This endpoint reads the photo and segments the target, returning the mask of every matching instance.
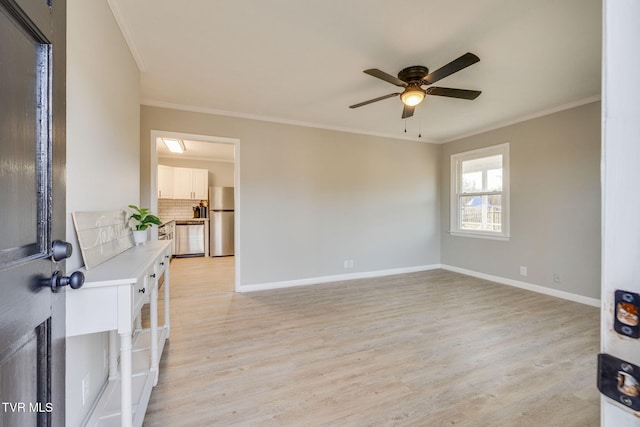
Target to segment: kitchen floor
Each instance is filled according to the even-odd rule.
[[[226,257],[198,257],[172,258],[170,266],[170,284],[171,314],[173,318],[187,307],[190,300],[198,300],[222,293],[235,294],[235,256]],[[164,289],[160,288],[158,294],[158,319],[164,319]],[[150,324],[149,317],[149,305],[145,305],[142,309],[141,314],[142,328],[149,328]],[[172,326],[176,326],[172,318]]]
[[[235,286],[235,257],[230,256],[226,257],[198,257],[174,258],[171,262],[170,268],[171,278],[171,299],[183,296],[192,296],[194,292],[204,293],[217,292],[234,292]]]

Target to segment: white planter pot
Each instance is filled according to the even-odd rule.
[[[147,240],[148,232],[148,230],[133,230],[133,235],[136,245],[144,244]]]

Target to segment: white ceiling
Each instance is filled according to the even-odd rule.
[[[206,112],[432,142],[442,142],[599,99],[601,72],[601,0],[329,0],[315,1],[277,0],[199,0],[179,1],[157,0],[108,0],[141,71],[141,103]],[[406,66],[423,65],[434,71],[467,51],[478,55],[482,61],[438,82],[434,85],[484,91],[475,101],[430,96],[417,108],[413,119],[401,120],[402,104],[397,97],[351,110],[347,106],[397,91],[397,87],[361,72],[374,67],[393,75]]]

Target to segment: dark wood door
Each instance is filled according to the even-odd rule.
[[[55,292],[45,283],[57,271],[64,274],[64,263],[52,260],[52,241],[65,237],[65,189],[64,185],[65,133],[65,56],[66,6],[64,0],[0,0],[0,405],[0,426],[64,426],[65,340],[65,289]]]

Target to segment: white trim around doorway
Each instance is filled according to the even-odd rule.
[[[152,212],[157,212],[158,208],[157,199],[156,195],[158,190],[157,185],[157,174],[158,158],[156,146],[156,139],[163,137],[181,139],[194,140],[206,142],[232,144],[234,145],[234,182],[235,188],[234,209],[236,213],[234,218],[235,276],[234,288],[237,293],[239,291],[241,282],[240,277],[241,254],[240,237],[241,228],[240,213],[240,193],[241,189],[240,174],[240,139],[218,136],[204,135],[158,130],[151,130],[150,135],[150,190],[152,197],[150,197],[150,207]],[[155,227],[153,233],[157,234]]]

